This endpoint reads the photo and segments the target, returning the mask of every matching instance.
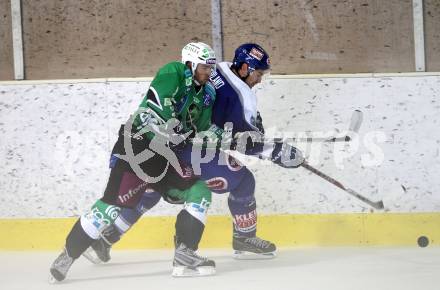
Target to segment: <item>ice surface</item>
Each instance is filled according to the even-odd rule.
[[[55,252],[18,252],[0,251],[0,289],[5,290],[21,289],[25,290],[54,289],[107,289],[148,289],[155,290],[164,289],[181,290],[186,289],[199,290],[232,290],[236,289],[269,290],[275,289],[322,290],[390,290],[439,289],[440,281],[439,269],[440,248],[435,247],[419,248],[339,248],[305,248],[281,249],[274,260],[240,261],[232,259],[230,250],[202,250],[201,254],[207,255],[217,262],[217,276],[190,278],[171,278],[171,267],[173,252],[169,250],[115,251],[109,264],[93,265],[82,257],[74,263],[64,283],[53,285],[48,284],[49,266],[59,253]]]

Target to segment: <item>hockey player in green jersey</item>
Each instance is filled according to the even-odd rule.
[[[215,262],[195,254],[203,232],[207,213],[211,200],[211,192],[204,182],[195,177],[190,166],[180,163],[173,151],[203,130],[215,134],[221,134],[222,130],[211,124],[211,114],[216,92],[208,81],[211,73],[215,68],[216,60],[214,51],[205,43],[188,43],[182,50],[182,62],[172,62],[160,68],[152,82],[138,110],[119,131],[119,137],[112,151],[110,162],[111,171],[103,197],[98,200],[87,213],[81,216],[74,225],[67,237],[65,247],[50,268],[50,282],[63,281],[73,263],[116,219],[122,207],[135,207],[147,187],[159,192],[167,201],[184,203],[184,208],[176,218],[175,253],[173,264],[173,276],[200,275],[210,275],[215,273]]]

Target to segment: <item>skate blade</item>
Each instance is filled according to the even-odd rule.
[[[58,284],[62,282],[63,281],[59,281],[51,274],[49,274],[48,281],[49,284]]]
[[[84,257],[88,260],[94,264],[99,264],[103,263],[97,256],[93,249],[90,247],[81,255]]]
[[[272,259],[276,257],[276,252],[262,253],[255,253],[246,251],[242,251],[234,250],[233,254],[233,258],[239,260],[263,260]]]
[[[175,277],[191,277],[204,276],[208,276],[215,275],[216,271],[215,267],[207,266],[203,267],[191,268],[184,266],[174,266],[173,269],[172,276]]]

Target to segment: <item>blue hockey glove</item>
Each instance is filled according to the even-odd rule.
[[[286,168],[296,168],[300,166],[305,160],[303,154],[300,150],[293,146],[286,143],[276,142],[271,156],[271,161],[280,166]]]
[[[263,121],[259,111],[257,111],[256,124],[256,126],[260,132],[260,133],[264,135],[265,132],[263,124]]]

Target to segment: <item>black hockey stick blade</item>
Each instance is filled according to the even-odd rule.
[[[353,190],[349,188],[345,188],[345,191],[367,204],[374,208],[378,210],[382,210],[384,209],[384,205],[382,200],[374,202],[359,194]]]
[[[377,202],[376,201],[375,206],[372,206],[375,208],[379,210],[384,210],[384,204],[382,200]]]

